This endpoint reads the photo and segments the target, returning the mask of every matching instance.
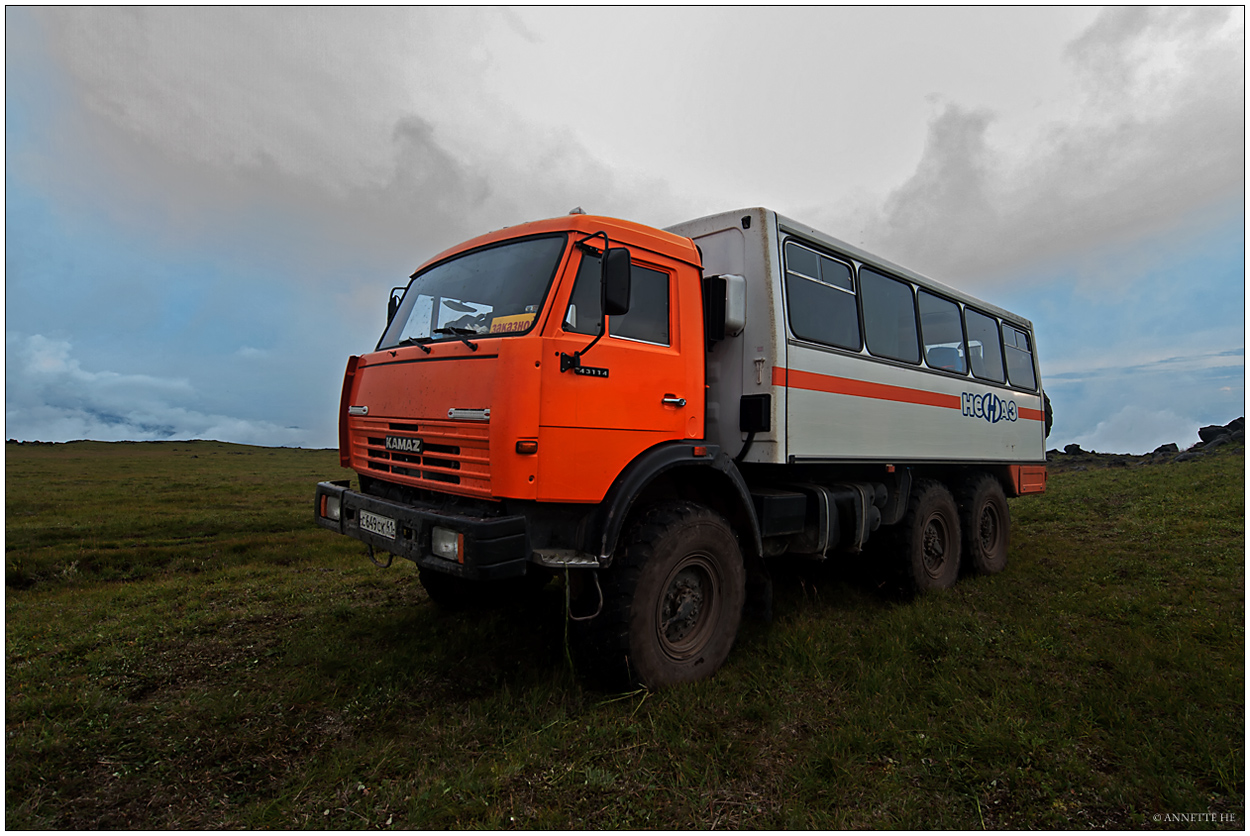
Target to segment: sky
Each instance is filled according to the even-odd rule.
[[[722,211],[762,205],[1024,316],[1034,322],[1043,382],[1056,412],[1049,446],[1141,454],[1167,442],[1189,447],[1201,425],[1225,423],[1245,413],[1245,40],[1242,8],[690,9],[9,8],[5,9],[5,438],[42,441],[212,439],[266,446],[334,447],[341,380],[347,356],[372,350],[384,324],[387,294],[427,258],[460,241],[505,226],[583,209],[661,227]]]

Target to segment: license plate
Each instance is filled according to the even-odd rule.
[[[360,510],[359,527],[364,530],[392,540],[396,539],[396,523],[394,519],[374,514],[365,510]]]

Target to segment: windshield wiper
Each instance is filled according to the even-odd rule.
[[[431,338],[426,337],[422,338],[409,337],[398,342],[398,346],[416,345],[425,353],[431,353],[432,350],[422,341],[427,341]]]
[[[436,328],[432,333],[441,334],[446,334],[454,336],[461,341],[473,351],[477,351],[479,346],[468,339],[468,335],[476,335],[478,332],[471,329],[452,327]]]

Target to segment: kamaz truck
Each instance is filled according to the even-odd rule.
[[[445,606],[507,598],[562,576],[580,669],[602,679],[660,687],[708,676],[727,659],[747,607],[768,607],[771,561],[784,554],[884,562],[912,594],[951,587],[963,573],[997,573],[1007,564],[1010,524],[1007,498],[1044,491],[1050,408],[1042,389],[1033,327],[1027,320],[761,207],[698,219],[663,230],[580,212],[499,230],[457,245],[426,262],[391,296],[387,325],[373,352],[349,358],[342,386],[339,445],[341,464],[358,474],[359,491],[343,480],[318,483],[314,507],[317,524],[363,542],[376,563],[378,552],[414,561],[430,598]]]

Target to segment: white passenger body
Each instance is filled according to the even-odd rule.
[[[1045,461],[1044,405],[1031,322],[765,209],[758,208],[725,213],[680,224],[668,230],[693,239],[703,253],[704,275],[731,274],[745,276],[746,312],[743,332],[717,343],[707,356],[708,438],[732,456],[738,455],[747,439],[739,424],[739,402],[743,395],[770,395],[769,430],[757,432],[743,461],[757,463],[1033,463]],[[997,320],[1000,337],[1005,325],[1027,335],[1028,356],[1015,352],[1012,361],[1031,365],[1033,388],[979,379],[968,370],[961,374],[927,366],[922,334],[918,363],[875,357],[864,344],[854,351],[795,336],[788,306],[785,244],[788,240],[853,268],[855,293],[862,303],[861,268],[866,267],[911,286],[913,300],[920,289],[957,305],[965,334],[968,308]],[[972,343],[965,337],[962,348],[966,368]]]

